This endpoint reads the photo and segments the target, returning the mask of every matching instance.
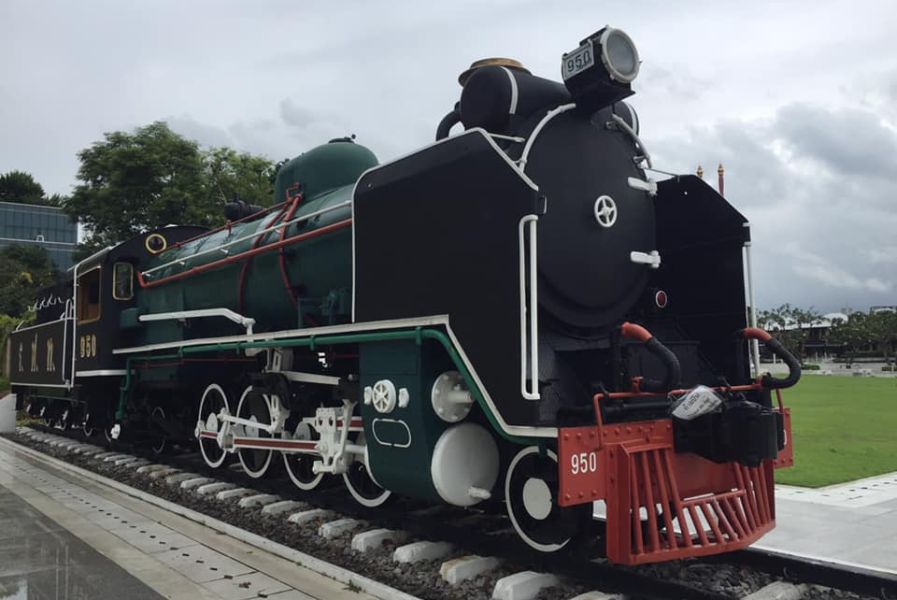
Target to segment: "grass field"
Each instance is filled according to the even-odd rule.
[[[797,387],[783,391],[784,403],[792,409],[792,424],[796,466],[776,471],[776,479],[778,483],[812,487],[818,487],[890,472],[897,471],[897,378],[868,378],[804,375]]]

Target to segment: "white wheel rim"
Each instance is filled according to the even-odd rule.
[[[380,506],[388,500],[392,492],[384,489],[383,493],[373,499],[367,498],[359,493],[354,487],[348,476],[348,472],[342,474],[345,485],[355,500],[360,504],[369,508],[375,508]],[[360,432],[355,440],[356,444],[365,444],[364,464],[368,477],[379,486],[379,484],[373,476],[369,463],[368,449],[365,440],[364,433]]]
[[[95,428],[89,424],[90,420],[90,413],[86,413],[83,420],[82,426],[82,430],[87,437],[92,437],[95,433]]]
[[[256,470],[252,470],[248,465],[244,457],[245,452],[259,452],[259,450],[237,450],[239,460],[246,474],[253,478],[261,478],[267,471],[272,461],[273,455],[273,450],[262,450],[266,455],[262,467]],[[244,403],[252,390],[252,386],[248,386],[241,396],[237,409],[237,415],[240,415]],[[263,402],[268,412],[268,418],[269,424],[272,420],[270,400],[267,395],[262,394]],[[249,430],[255,429],[254,437],[258,435],[258,427],[247,427],[238,429],[249,436]],[[257,423],[259,419],[253,414],[249,420]]]
[[[569,541],[569,539],[559,544],[544,544],[537,542],[528,536],[522,529],[517,520],[511,507],[510,483],[515,468],[522,458],[530,454],[539,452],[539,448],[535,446],[530,446],[517,453],[508,468],[505,481],[505,496],[506,510],[515,530],[523,541],[528,545],[542,552],[554,552],[564,547]],[[547,449],[547,455],[556,463],[558,458],[553,451]],[[537,478],[536,481],[542,481]]]
[[[294,475],[290,461],[294,456],[285,452],[280,454],[282,454],[288,475],[296,487],[304,491],[310,491],[317,487],[323,479],[324,473],[318,473],[311,481],[305,481],[298,478]],[[295,440],[311,440],[310,426],[305,423],[300,422],[297,426],[292,438]],[[303,455],[310,460],[314,460],[313,455]],[[287,435],[285,431],[284,438]]]
[[[156,454],[161,454],[164,450],[167,444],[167,437],[163,435],[161,442],[158,446],[152,446],[152,451]],[[161,419],[164,420],[166,416],[163,408],[159,406],[155,406],[151,414],[151,418],[157,414],[161,414]]]
[[[203,393],[199,409],[200,419],[203,414],[208,395],[213,391],[217,392],[224,403],[225,408],[230,412],[229,402],[227,396],[219,384],[210,384]],[[199,445],[201,453],[206,464],[212,468],[218,468],[223,464],[226,458],[226,453],[222,448],[220,457],[213,460],[206,452],[203,442],[203,440],[199,440]],[[217,431],[217,416],[213,419],[211,418],[215,413],[210,413],[206,420],[208,426],[209,421],[215,425],[215,431]]]

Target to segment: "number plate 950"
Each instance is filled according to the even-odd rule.
[[[559,501],[560,506],[568,506],[590,502],[604,498],[605,492],[604,476],[601,470],[601,456],[597,427],[572,427],[560,429],[558,437]]]
[[[576,75],[594,65],[594,51],[592,43],[590,42],[562,57],[562,77],[564,81]]]

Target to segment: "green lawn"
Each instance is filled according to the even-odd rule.
[[[804,375],[797,387],[783,391],[784,404],[792,409],[792,426],[796,466],[776,471],[776,482],[813,488],[872,476],[897,470],[897,379]]]

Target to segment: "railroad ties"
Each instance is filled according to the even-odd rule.
[[[232,530],[244,523],[262,519],[269,525],[281,522],[286,531],[295,531],[318,540],[317,544],[332,550],[331,555],[344,553],[347,546],[351,555],[368,558],[370,564],[395,565],[394,573],[411,573],[419,587],[421,581],[441,581],[443,586],[437,593],[455,591],[460,597],[469,589],[491,590],[491,598],[498,600],[533,600],[546,593],[552,597],[573,600],[623,600],[628,596],[589,589],[584,583],[554,574],[521,569],[504,557],[477,555],[446,541],[417,538],[406,530],[385,528],[379,524],[253,488],[253,482],[241,482],[248,487],[166,464],[158,464],[127,454],[108,451],[104,448],[55,434],[20,427],[17,433],[30,441],[38,451],[45,450],[52,456],[75,455],[79,463],[102,477],[129,472],[130,484],[140,489],[140,479],[150,493],[170,491],[158,494],[161,498],[182,498],[189,510],[189,497],[199,503],[218,502],[226,514],[244,515],[221,525]],[[774,581],[765,586],[758,584],[739,596],[752,600],[796,600],[812,596],[811,585]],[[445,507],[435,506],[414,511],[414,516],[439,520]],[[468,521],[474,524],[485,518],[477,513],[458,519],[459,526]],[[318,559],[327,562],[327,552]],[[703,597],[715,597],[715,592],[711,592]],[[250,526],[247,536],[254,536]]]

